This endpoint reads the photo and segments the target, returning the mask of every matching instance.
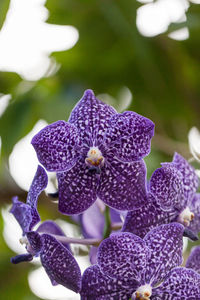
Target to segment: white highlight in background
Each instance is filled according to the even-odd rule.
[[[158,1],[141,6],[137,11],[137,16],[136,23],[139,31],[142,35],[150,37],[155,36],[166,31],[171,23],[175,22],[179,22],[186,18],[185,12],[188,10],[189,4],[187,0],[158,0]]]
[[[125,86],[119,90],[119,91],[116,97],[117,98],[115,98],[108,94],[101,94],[97,95],[97,99],[98,98],[104,102],[114,107],[119,112],[121,112],[127,109],[130,105],[132,101],[133,97],[131,92],[129,88]]]
[[[42,299],[55,300],[78,300],[80,299],[80,295],[68,289],[61,285],[56,286],[52,286],[52,285],[45,271],[42,267],[30,272],[28,276],[28,280],[31,291],[37,296]]]
[[[0,117],[2,116],[8,106],[11,99],[11,95],[9,94],[3,95],[5,94],[0,94]]]
[[[185,40],[189,38],[189,31],[187,27],[183,27],[183,28],[177,30],[170,33],[168,36],[173,39],[176,40],[180,41]]]
[[[199,130],[195,127],[192,127],[189,132],[188,135],[189,148],[192,155],[199,163],[200,161],[200,134]]]
[[[45,23],[48,18],[48,11],[44,6],[47,0],[11,0],[9,9],[1,31],[0,32],[0,70],[2,71],[17,72],[23,79],[35,81],[45,76],[49,76],[57,70],[56,63],[49,56],[52,52],[68,50],[74,46],[78,40],[78,32],[76,28],[72,26],[64,26]]]
[[[19,240],[22,236],[22,231],[19,225],[14,217],[9,211],[11,207],[12,206],[7,206],[7,207],[2,209],[1,212],[2,214],[4,227],[3,228],[3,237],[6,243],[10,249],[14,252],[18,254],[21,254],[26,253],[26,249],[25,249],[24,245],[20,244]]]
[[[32,145],[31,146],[31,141],[34,135],[38,133],[42,129],[49,124],[43,120],[39,120],[35,125],[29,134],[23,138],[14,146],[12,151],[9,157],[9,167],[10,173],[13,178],[19,187],[27,191],[29,190],[31,184],[37,169],[39,163],[37,158],[36,153]],[[48,180],[48,185],[46,190],[48,193],[52,193],[56,191],[54,186],[50,180],[56,176],[53,172],[49,173],[48,171],[49,182]]]

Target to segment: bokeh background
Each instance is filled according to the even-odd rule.
[[[2,212],[0,219],[0,231],[4,234],[0,235],[0,298],[6,300],[75,299],[75,294],[62,294],[64,290],[55,293],[48,287],[50,294],[37,290],[49,280],[38,275],[38,264],[23,264],[15,266],[10,264],[10,257],[21,251],[16,244],[20,235],[20,231],[8,211],[12,196],[17,195],[25,201],[29,185],[37,168],[37,160],[30,144],[31,136],[47,124],[62,119],[67,120],[72,108],[82,95],[85,89],[91,88],[99,98],[111,104],[119,111],[126,109],[133,110],[155,121],[155,136],[152,141],[152,150],[149,156],[145,159],[148,167],[148,176],[164,161],[171,161],[174,151],[178,152],[188,159],[191,157],[188,144],[188,132],[194,126],[200,129],[200,1],[178,0],[137,1],[133,0],[27,0],[0,0],[0,132],[1,142],[0,171],[0,205]],[[55,219],[66,220],[65,216],[60,215],[57,211],[57,204],[49,200],[43,192],[39,202],[39,209],[43,220],[51,218]],[[78,225],[69,225],[71,232],[78,233]],[[83,249],[75,249],[81,260],[80,252],[85,253]],[[54,187],[48,186],[51,191]],[[200,169],[197,163],[195,167]]]

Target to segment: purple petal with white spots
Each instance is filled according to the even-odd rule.
[[[16,219],[22,229],[23,233],[23,235],[28,231],[30,230],[30,226],[32,219],[32,208],[28,205],[18,200],[18,197],[14,197],[12,198],[13,204],[11,210],[10,208],[10,213],[12,213]]]
[[[84,145],[91,146],[95,146],[101,143],[105,132],[109,125],[108,122],[112,115],[117,113],[115,109],[96,98],[92,90],[86,90],[83,96],[74,108],[71,113],[69,120],[69,122],[74,124],[77,128],[79,132],[81,138]]]
[[[160,286],[155,289],[153,289],[153,297],[151,297],[153,300],[156,299],[156,295],[160,297],[160,299],[165,300],[200,300],[200,275],[195,272],[192,270],[186,268],[180,267],[178,268],[174,268],[167,276],[164,281]]]
[[[195,246],[197,247],[193,247],[189,256],[186,262],[185,268],[186,266],[186,268],[190,268],[192,269],[198,273],[200,274],[200,246]]]
[[[53,237],[47,234],[42,234],[41,238],[43,246],[40,255],[41,261],[44,268],[51,280],[56,282],[76,292],[79,292],[81,288],[81,274],[80,269],[76,261],[70,252],[60,243]]]
[[[126,216],[122,230],[126,232],[130,232],[139,236],[142,238],[153,228],[163,224],[167,224],[171,222],[172,218],[173,219],[177,216],[177,212],[175,211],[171,212],[165,211],[164,212],[156,202],[153,196],[154,195],[148,194],[148,198],[146,204],[136,210],[128,212],[127,216]]]
[[[182,185],[183,180],[181,172],[178,171],[176,167],[173,166],[173,163],[165,163],[162,167],[156,170],[155,171],[152,175],[151,179],[150,180],[150,192],[154,195],[156,199],[158,204],[160,205],[162,209],[166,210],[170,210],[172,208],[177,207],[181,207],[182,209],[182,201],[184,197],[183,183]]]
[[[37,154],[38,159],[43,166],[49,171],[54,171],[56,172],[69,170],[75,165],[77,160],[79,156],[80,146],[80,139],[77,128],[72,124],[68,123],[64,121],[58,121],[47,126],[34,136],[31,142]]]
[[[44,169],[39,165],[37,169],[36,173],[33,180],[29,191],[28,194],[26,203],[31,207],[31,212],[32,218],[29,228],[30,231],[40,220],[40,217],[37,210],[37,203],[38,197],[42,191],[46,188],[48,182],[48,178],[46,173]]]
[[[124,163],[109,155],[107,158],[105,165],[102,169],[98,191],[98,197],[103,201],[109,206],[115,209],[124,210],[132,210],[139,207],[146,202],[146,167],[144,162],[142,161],[130,163]]]
[[[128,233],[122,232],[124,233],[118,233],[112,234],[100,244],[98,253],[97,258],[98,263],[102,272],[108,276],[114,278],[131,283],[136,281],[140,282],[143,274],[146,268],[146,264],[148,257],[148,249],[144,241],[140,238],[135,235]]]
[[[25,203],[19,201],[17,197],[13,197],[12,202],[13,200],[13,205],[10,211],[15,217],[22,229],[23,233],[24,234],[29,231],[40,221],[40,217],[37,210],[37,202],[39,194],[44,190],[47,185],[48,180],[47,175],[44,169],[40,166],[38,166],[37,170],[31,185],[27,198],[27,202]]]
[[[37,199],[40,194],[46,187],[48,182],[48,178],[46,173],[44,169],[39,165],[37,169],[36,173],[32,182],[29,192],[28,191],[27,201],[26,203],[32,207],[37,207]]]
[[[200,231],[200,193],[196,193],[194,197],[188,204],[188,206],[190,210],[194,215],[194,219],[191,221],[189,226],[188,229],[190,229],[193,233],[198,234]]]
[[[90,207],[93,204],[97,197],[96,194],[96,189],[98,181],[98,177],[93,173],[89,170],[85,163],[84,159],[79,160],[74,168],[66,172],[61,173],[57,173],[58,184],[59,196],[59,210],[61,213],[70,215],[75,214],[79,214]]]
[[[146,244],[150,250],[150,256],[146,268],[146,283],[156,284],[163,280],[167,273],[174,267],[181,265],[182,261],[183,234],[184,230],[184,226],[178,223],[172,223],[170,224],[162,225],[152,230],[145,236],[144,240]]]
[[[42,247],[42,241],[40,235],[40,234],[35,231],[31,231],[26,233],[26,236],[28,240],[29,244],[27,247],[27,251],[33,255],[33,256],[37,255],[35,256],[39,255],[40,252]]]
[[[115,279],[109,277],[102,273],[97,265],[93,265],[95,266],[90,267],[85,271],[83,275],[82,282],[81,299],[84,300],[129,300],[133,292],[137,287],[138,286],[133,284],[131,287],[122,281]]]
[[[173,163],[178,170],[182,173],[183,177],[184,191],[185,199],[189,200],[192,199],[199,185],[199,181],[198,177],[195,172],[195,170],[180,154],[176,153],[175,154],[173,159]]]
[[[120,114],[113,115],[109,122],[109,127],[105,134],[104,143],[106,147],[112,149],[113,154],[120,160],[126,162],[132,162],[141,159],[150,153],[150,145],[151,139],[154,134],[154,123],[148,119],[134,112],[130,111],[125,112]]]
[[[38,227],[37,232],[41,234],[42,233],[47,233],[51,235],[65,236],[65,235],[61,228],[54,222],[50,220],[46,220],[48,221],[45,221]],[[70,251],[71,251],[70,247],[68,243],[60,242]]]
[[[96,203],[98,202],[95,202],[92,206],[87,209],[80,217],[81,227],[83,235],[86,238],[97,238],[101,239],[103,235],[104,229],[105,219],[103,214],[100,210],[97,204]]]

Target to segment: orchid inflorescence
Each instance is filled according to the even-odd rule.
[[[198,246],[193,249],[184,268],[182,262],[183,235],[197,241],[200,228],[200,195],[197,191],[199,186],[199,181],[194,168],[179,154],[175,154],[172,162],[163,163],[161,167],[154,171],[148,183],[146,176],[146,166],[143,158],[150,153],[150,145],[154,132],[154,125],[152,121],[132,111],[127,111],[120,113],[110,106],[97,99],[91,90],[86,90],[82,98],[72,111],[68,121],[58,121],[47,126],[33,137],[32,144],[37,154],[39,165],[28,194],[26,203],[19,201],[17,197],[13,197],[13,205],[10,211],[15,217],[22,229],[21,243],[25,244],[27,253],[11,258],[12,264],[30,260],[39,255],[42,264],[53,285],[60,284],[80,294],[82,300],[121,300],[126,299],[155,300],[162,299],[171,300],[185,299],[195,300],[200,299],[200,250]],[[58,184],[59,211],[63,214],[69,215],[79,223],[84,238],[80,239],[65,236],[64,232],[55,222],[48,220],[43,222],[38,226],[40,218],[37,208],[37,202],[40,194],[47,186],[48,178],[45,170],[56,173]],[[70,247],[70,243],[77,243],[91,246],[90,251],[90,260],[92,265],[82,274]]]

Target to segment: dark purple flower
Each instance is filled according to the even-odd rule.
[[[48,171],[53,171],[57,172],[59,199],[59,211],[69,215],[81,213],[91,206],[96,200],[97,196],[108,205],[116,209],[125,210],[130,210],[140,206],[144,202],[146,195],[145,179],[146,175],[146,168],[142,158],[148,154],[150,150],[150,142],[154,132],[154,124],[148,119],[133,112],[129,111],[122,113],[117,113],[115,109],[97,99],[91,90],[87,90],[81,99],[72,111],[68,122],[62,121],[58,121],[41,130],[32,140],[32,144],[36,151],[39,160]]]
[[[199,185],[199,181],[194,169],[181,155],[175,153],[172,163],[163,163],[161,168],[157,169],[153,174],[150,180],[147,202],[144,206],[134,211],[128,212],[124,225],[122,230],[136,234],[141,237],[144,237],[147,232],[156,226],[173,222],[179,222],[185,226],[185,234],[192,239],[197,239],[197,235],[200,230],[200,194],[196,193],[197,189]]]
[[[195,271],[200,274],[200,246],[197,246],[193,247],[189,256],[186,262],[186,267],[189,268],[193,269]]]
[[[23,232],[23,236],[20,240],[20,242],[26,245],[27,253],[13,257],[10,261],[15,264],[25,261],[31,261],[34,256],[40,256],[41,262],[53,285],[60,284],[76,292],[79,292],[81,287],[81,276],[80,269],[76,261],[72,255],[68,244],[59,242],[56,238],[58,236],[64,236],[64,234],[57,224],[52,221],[46,221],[41,224],[36,231],[33,231],[33,227],[40,221],[40,218],[37,209],[37,203],[38,197],[47,184],[47,176],[45,170],[40,166],[39,166],[30,188],[26,203],[21,203],[15,196],[13,199],[13,205],[10,211],[15,217],[21,227]]]
[[[178,223],[170,223],[172,224],[162,225],[150,231],[143,239],[131,233],[121,233],[113,234],[107,239],[102,242],[98,251],[98,264],[88,268],[83,274],[81,295],[83,300],[123,300],[136,299],[145,300],[152,299],[156,300],[161,299],[172,300],[188,299],[192,300],[199,299],[200,291],[200,275],[192,270],[178,267],[182,262],[182,238],[184,230],[184,226]]]

